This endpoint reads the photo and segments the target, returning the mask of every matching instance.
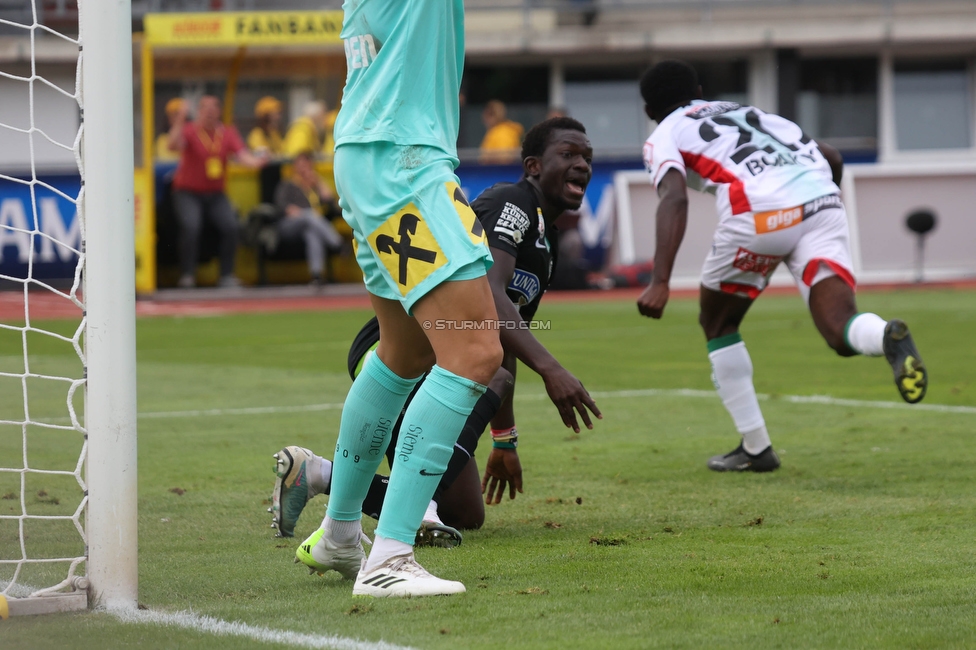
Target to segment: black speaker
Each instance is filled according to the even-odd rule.
[[[936,217],[934,213],[928,210],[923,209],[910,213],[906,219],[906,225],[909,230],[919,235],[924,235],[933,230],[936,224]]]
[[[911,231],[917,235],[916,258],[916,274],[915,281],[919,283],[923,282],[924,252],[924,244],[926,235],[934,229],[937,223],[937,218],[933,211],[926,209],[918,209],[909,214],[906,219],[906,227]]]

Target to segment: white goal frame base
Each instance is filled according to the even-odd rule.
[[[5,619],[11,616],[23,616],[83,611],[88,609],[89,591],[89,582],[87,578],[79,576],[72,579],[70,585],[73,590],[69,592],[56,592],[42,595],[20,598],[0,595],[0,619]]]

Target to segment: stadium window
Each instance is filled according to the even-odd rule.
[[[640,147],[647,136],[647,119],[644,114],[638,81],[644,68],[637,64],[616,66],[581,66],[567,67],[565,71],[565,106],[569,113],[585,125],[596,155],[639,155]]]
[[[831,58],[827,59],[807,59],[800,62],[800,80],[796,106],[797,122],[805,132],[812,137],[824,140],[842,150],[877,150],[878,135],[878,60],[874,58]]]
[[[649,123],[644,113],[638,82],[647,65],[634,63],[614,66],[568,66],[565,71],[565,104],[571,115],[584,123],[597,156],[639,155],[641,145],[648,135]],[[745,104],[748,100],[748,64],[745,59],[726,61],[689,61],[698,71],[705,98],[733,101]]]
[[[894,68],[894,102],[895,128],[897,148],[902,151],[915,150],[965,149],[972,147],[972,88],[969,69],[964,59],[949,60],[896,60]]]

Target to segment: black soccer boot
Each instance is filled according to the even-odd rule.
[[[927,371],[907,326],[903,321],[895,319],[888,322],[884,331],[883,348],[885,356],[893,370],[895,383],[901,396],[906,402],[914,404],[922,400],[926,393],[928,381]]]
[[[709,459],[707,465],[709,469],[716,471],[738,471],[767,472],[772,471],[780,467],[780,461],[771,445],[757,455],[753,455],[746,452],[741,443],[738,447],[727,454],[715,456]]]

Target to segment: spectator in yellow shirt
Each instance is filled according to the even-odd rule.
[[[156,138],[155,149],[155,157],[157,161],[170,162],[177,162],[180,158],[180,152],[169,148],[169,132],[176,119],[185,112],[187,105],[184,99],[178,97],[169,100],[165,106],[165,112],[168,122],[168,128]]]
[[[287,157],[293,158],[302,153],[319,154],[323,146],[323,137],[326,127],[327,107],[323,101],[311,101],[304,107],[303,115],[292,123],[285,137],[284,152]]]
[[[255,113],[258,123],[249,133],[247,139],[248,148],[255,153],[265,153],[274,157],[280,157],[284,152],[283,139],[280,130],[280,125],[282,114],[282,103],[273,96],[264,96],[255,104]]]
[[[514,162],[519,159],[520,155],[521,140],[524,133],[524,127],[519,123],[506,119],[506,107],[500,100],[491,100],[487,104],[482,114],[482,119],[487,131],[480,146],[480,159],[481,163],[498,164],[505,164]]]

